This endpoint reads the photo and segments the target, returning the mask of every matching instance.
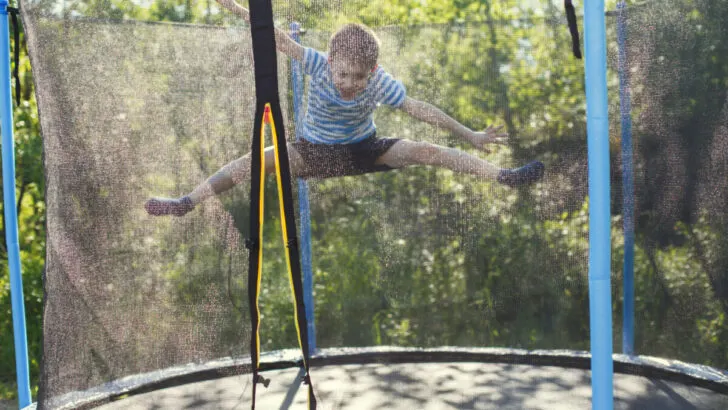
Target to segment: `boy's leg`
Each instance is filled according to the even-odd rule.
[[[485,160],[455,148],[451,148],[424,142],[405,140],[401,140],[396,143],[386,152],[378,158],[377,164],[386,165],[393,168],[400,168],[413,165],[426,165],[442,167],[459,173],[463,173],[495,180],[506,185],[515,186],[531,183],[541,179],[544,171],[543,163],[535,161],[523,167],[514,169],[502,169]]]
[[[212,196],[220,194],[230,189],[236,185],[250,178],[250,152],[224,166],[205,181],[192,190],[189,194],[179,198],[151,198],[145,204],[145,208],[150,215],[169,215],[182,216],[189,212],[198,204]],[[295,176],[304,164],[301,157],[294,147],[288,144],[287,148],[291,173]],[[275,153],[272,146],[265,149],[265,175],[275,173]]]

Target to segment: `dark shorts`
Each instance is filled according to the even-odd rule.
[[[304,169],[299,171],[296,176],[303,178],[325,178],[356,175],[391,170],[390,166],[374,164],[379,158],[401,139],[391,138],[376,138],[376,134],[373,135],[359,142],[351,144],[317,144],[304,140],[290,143],[301,156],[304,164]]]

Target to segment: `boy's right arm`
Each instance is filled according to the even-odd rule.
[[[277,50],[297,60],[302,61],[304,54],[304,48],[296,42],[283,30],[276,28],[275,33],[276,46]],[[241,17],[249,23],[250,19],[249,11],[234,1],[236,0],[216,0],[219,4],[231,12]]]

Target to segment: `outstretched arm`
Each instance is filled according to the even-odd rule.
[[[297,60],[302,61],[304,53],[304,48],[296,42],[283,30],[276,28],[275,33],[276,46],[277,50]],[[220,5],[235,14],[241,17],[249,23],[250,19],[249,11],[234,1],[236,0],[216,0]]]
[[[446,114],[438,108],[428,103],[407,97],[401,109],[413,117],[430,124],[450,131],[459,137],[468,141],[478,148],[487,151],[483,146],[490,143],[505,143],[508,135],[509,134],[501,132],[502,126],[496,127],[490,126],[481,132],[476,132],[465,126]]]

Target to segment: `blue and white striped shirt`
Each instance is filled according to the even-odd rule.
[[[305,71],[310,77],[307,112],[304,119],[303,132],[303,137],[310,142],[325,144],[347,144],[359,142],[372,135],[376,129],[372,116],[374,109],[380,104],[386,104],[395,107],[399,107],[404,103],[406,96],[405,86],[382,69],[378,67],[372,75],[365,89],[352,100],[343,100],[334,85],[327,55],[311,48],[305,48],[303,65]]]

